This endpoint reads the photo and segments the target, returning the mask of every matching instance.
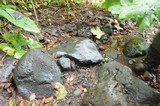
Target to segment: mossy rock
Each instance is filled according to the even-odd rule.
[[[149,45],[143,38],[137,37],[132,38],[129,42],[128,42],[125,44],[123,52],[125,56],[130,57],[134,57],[141,56],[145,55],[149,47]]]

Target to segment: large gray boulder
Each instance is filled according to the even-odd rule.
[[[49,53],[53,54],[51,53],[57,53],[55,54],[59,56],[57,57],[61,57],[64,56],[71,59],[72,60],[73,60],[77,63],[83,65],[88,65],[97,63],[102,61],[103,59],[103,58],[99,52],[97,47],[95,43],[91,40],[87,38],[78,37],[74,37],[72,38],[66,39],[61,45],[56,48],[51,49],[50,48]]]
[[[61,73],[59,68],[56,63],[49,55],[44,49],[31,49],[29,52],[24,55],[18,63],[14,71],[13,79],[15,84],[17,88],[19,93],[23,98],[28,99],[32,93],[34,93],[36,94],[36,98],[41,98],[45,96],[53,96],[54,92],[53,93],[52,84],[50,83],[57,82],[62,82],[61,77]]]
[[[146,84],[145,82],[136,77],[132,75],[132,72],[130,68],[119,63],[115,61],[109,61],[109,62],[104,64],[97,69],[97,71],[96,75],[98,80],[98,84],[95,86],[93,86],[89,87],[88,92],[85,96],[83,100],[83,102],[84,106],[89,106],[89,104],[92,104],[92,106],[107,106],[111,106],[119,104],[121,106],[126,106],[130,104],[128,103],[141,104],[146,104],[150,105],[157,104],[160,100],[160,92],[159,92],[156,90],[147,85]],[[109,101],[107,103],[103,102],[105,101]]]

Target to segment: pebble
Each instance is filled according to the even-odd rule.
[[[78,89],[76,90],[75,90],[73,94],[75,95],[73,96],[80,96],[82,94],[82,90]]]
[[[85,73],[88,72],[84,69],[78,69],[77,71],[80,73]]]

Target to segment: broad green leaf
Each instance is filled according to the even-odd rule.
[[[19,59],[24,55],[27,51],[26,51],[22,49],[23,50],[17,50],[14,55],[14,58]]]
[[[21,47],[25,45],[27,45],[27,39],[23,36],[20,34],[16,34],[12,33],[14,34],[8,33],[6,33],[2,35],[5,40],[11,43],[16,50],[21,50]]]
[[[19,59],[28,51],[22,49],[23,46],[28,46],[30,48],[37,48],[42,47],[42,44],[38,42],[33,40],[34,39],[28,38],[20,34],[8,33],[6,33],[2,35],[3,37],[9,44],[5,43],[1,43],[0,45],[0,49],[6,53],[7,54],[14,57],[14,58]]]
[[[153,14],[144,14],[144,16],[138,18],[137,23],[137,25],[139,29],[141,32],[145,30],[147,28],[153,24],[155,17],[155,15]]]
[[[53,84],[53,88],[57,90],[55,94],[54,95],[56,98],[56,100],[65,99],[65,98],[67,94],[67,92],[65,88],[61,83],[57,82]]]
[[[141,31],[145,29],[152,24],[154,19],[155,19],[157,15],[160,20],[159,13],[160,15],[160,0],[106,0],[104,4],[103,5],[104,7],[114,14],[118,14],[119,19],[131,19],[138,20],[138,27]]]
[[[0,16],[4,17],[5,18],[12,23],[17,26],[22,28],[27,31],[38,33],[40,33],[40,30],[34,22],[35,21],[33,21],[27,17],[26,17],[21,13],[12,9],[8,8],[1,8],[0,6]]]
[[[16,51],[14,48],[12,48],[10,44],[2,43],[0,45],[0,50],[1,50],[10,56],[14,56],[14,55]]]
[[[99,39],[105,34],[102,30],[101,32],[101,30],[98,26],[95,28],[91,28],[91,33],[92,31],[93,35],[96,35],[96,38]]]

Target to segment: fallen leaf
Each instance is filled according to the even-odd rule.
[[[102,30],[101,32],[101,30],[98,26],[95,28],[91,28],[91,33],[92,31],[93,35],[96,35],[96,38],[99,39],[105,34]]]
[[[57,90],[54,96],[56,97],[56,100],[65,99],[65,98],[67,94],[67,92],[65,88],[61,83],[57,82],[53,84],[53,88]]]
[[[10,87],[11,83],[5,83],[4,89],[6,89]]]
[[[15,102],[14,102],[12,97],[10,97],[8,102],[9,106],[16,106]]]
[[[19,106],[25,106],[25,100],[23,98],[20,102]]]
[[[84,90],[84,87],[82,85],[78,85],[78,87],[80,90]]]
[[[70,86],[72,83],[77,77],[76,73],[73,73],[70,78],[67,78],[66,84],[67,82]]]

